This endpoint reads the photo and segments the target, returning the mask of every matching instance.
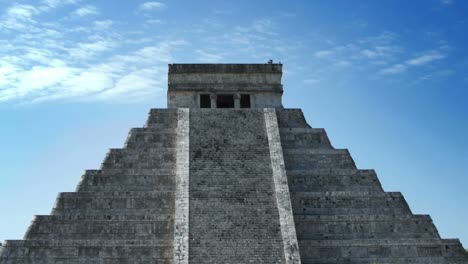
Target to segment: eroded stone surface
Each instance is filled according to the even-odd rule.
[[[333,148],[324,129],[310,128],[300,109],[282,109],[281,104],[281,64],[239,65],[192,64],[183,66],[172,65],[169,88],[179,96],[172,107],[183,105],[191,109],[151,109],[145,127],[132,129],[123,148],[109,150],[99,170],[86,170],[75,192],[59,193],[51,215],[35,217],[23,240],[9,240],[0,247],[0,264],[35,263],[74,263],[78,264],[143,263],[289,263],[322,264],[363,263],[468,264],[468,255],[457,239],[441,239],[429,215],[413,215],[401,192],[384,192],[375,171],[357,168],[348,150]],[[239,100],[238,93],[251,92],[255,95],[251,109],[239,109],[239,101],[234,104],[235,109],[198,109],[197,94],[207,87],[215,92],[234,93]]]

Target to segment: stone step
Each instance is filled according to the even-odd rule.
[[[222,158],[206,159],[191,159],[189,164],[191,168],[209,169],[213,169],[216,171],[226,171],[247,170],[245,169],[252,170],[260,170],[259,167],[264,168],[271,168],[271,164],[269,160],[246,160],[236,157],[234,157],[227,160],[222,161]],[[251,171],[247,171],[248,173],[252,173]]]
[[[334,149],[331,145],[327,135],[324,129],[320,128],[280,128],[280,132],[281,142],[283,148],[291,149],[304,148],[317,148]]]
[[[98,174],[84,174],[77,188],[77,191],[148,191],[152,191],[156,190],[165,191],[170,191],[175,190],[175,175],[121,175],[113,176]]]
[[[129,214],[134,213],[139,215],[149,212],[164,214],[172,212],[174,208],[174,192],[170,191],[132,192],[84,192],[60,193],[57,199],[55,206],[52,211],[54,215],[60,215],[79,214],[83,215],[90,214]]]
[[[142,127],[137,127],[135,128],[131,128],[129,132],[129,135],[134,134],[177,134],[177,128],[168,128],[170,127],[162,128]]]
[[[172,148],[162,148],[160,149],[157,148],[153,149],[147,149],[144,151],[135,152],[129,151],[125,149],[119,149],[118,153],[115,149],[111,149],[112,151],[108,152],[104,159],[103,164],[124,164],[140,162],[143,163],[149,163],[153,164],[167,162],[171,163],[175,162],[176,149]]]
[[[216,218],[208,220],[204,219],[203,216],[198,216],[198,220],[193,220],[190,224],[191,232],[198,233],[200,234],[196,238],[201,239],[267,239],[278,236],[280,229],[279,225],[276,226],[271,224],[271,221],[259,221],[260,219],[254,217],[248,218],[247,217],[240,219],[228,219]],[[270,216],[274,218],[274,215]]]
[[[116,258],[108,257],[110,258],[94,257],[56,257],[56,258],[44,256],[45,257],[37,257],[15,258],[5,258],[0,257],[0,263],[5,264],[52,264],[50,263],[59,264],[124,264],[145,264],[149,263],[166,264],[173,264],[173,260],[168,258],[149,258],[139,257],[143,254],[139,253],[135,253],[138,255],[132,258]],[[141,253],[143,250],[134,250]],[[133,255],[132,251],[129,255]]]
[[[278,126],[281,128],[310,128],[305,119],[301,109],[276,109],[276,113],[278,122]]]
[[[35,215],[33,221],[75,221],[87,220],[104,221],[108,220],[119,221],[172,221],[174,218],[174,214],[157,214],[135,215],[132,214],[128,215],[123,214],[119,215],[108,215],[103,214],[99,215]]]
[[[157,207],[155,208],[139,208],[133,209],[111,208],[99,209],[91,208],[67,209],[62,209],[58,210],[56,209],[52,210],[51,214],[58,216],[75,216],[80,217],[78,216],[97,215],[115,216],[126,215],[135,215],[136,217],[140,217],[145,216],[150,214],[157,215],[161,215],[174,214],[174,208],[165,208]]]
[[[291,192],[291,199],[294,215],[344,215],[349,214],[353,215],[360,214],[370,215],[383,214],[400,214],[405,215],[412,214],[402,194],[398,192]]]
[[[392,257],[386,258],[388,257],[369,258],[363,257],[361,258],[326,258],[302,259],[301,262],[303,264],[468,264],[465,257]]]
[[[141,133],[135,134],[137,133],[130,134],[125,143],[125,147],[128,149],[134,149],[139,150],[143,148],[149,148],[147,147],[158,148],[174,148],[176,145],[176,133],[174,132],[172,133]]]
[[[169,197],[173,197],[174,193],[173,191],[148,191],[144,192],[138,191],[115,191],[111,192],[109,191],[107,192],[60,192],[58,196],[60,198],[121,198],[144,197],[162,197],[164,196]]]
[[[269,188],[265,187],[264,184],[257,182],[253,182],[249,183],[247,179],[240,179],[234,182],[234,180],[228,182],[233,182],[236,186],[232,187],[227,183],[223,183],[219,181],[212,182],[208,182],[209,179],[205,179],[206,183],[202,181],[198,180],[191,183],[193,185],[197,185],[197,191],[190,191],[191,197],[205,198],[207,197],[214,198],[228,196],[234,196],[239,198],[237,199],[243,200],[244,198],[253,197],[253,198],[266,195],[274,195],[273,191]]]
[[[305,240],[311,240],[315,239],[320,240],[363,239],[386,239],[409,238],[440,238],[431,218],[427,215],[396,216],[392,215],[325,215],[321,216],[309,215],[299,215],[294,217],[298,239]]]
[[[175,156],[173,155],[166,157],[157,158],[156,156],[154,160],[149,159],[131,162],[121,161],[123,162],[102,162],[100,170],[114,170],[121,169],[125,170],[130,169],[139,169],[137,170],[146,169],[167,169],[165,170],[171,169],[175,167]]]
[[[308,191],[312,192],[327,191],[383,191],[380,183],[374,170],[344,169],[314,169],[310,170],[287,170],[286,173],[288,177],[289,188],[291,192],[295,192]]]
[[[131,159],[132,157],[139,158],[144,158],[146,157],[151,158],[152,156],[163,155],[170,153],[174,153],[178,150],[174,147],[160,147],[149,145],[146,146],[148,147],[137,148],[139,149],[118,148],[114,148],[110,149],[106,155],[106,157],[117,159],[122,158],[126,158],[127,156]]]
[[[145,127],[152,128],[176,128],[177,126],[178,110],[176,109],[151,109],[148,115],[148,118]]]
[[[274,215],[274,212],[277,212],[277,208],[267,199],[263,199],[255,202],[247,203],[244,201],[239,201],[236,199],[227,199],[223,200],[207,199],[190,199],[190,207],[193,212],[191,212],[191,215],[198,215],[206,217],[215,217],[222,216],[237,217],[241,217],[245,218],[251,216],[259,216]]]
[[[212,154],[202,157],[190,156],[190,161],[195,161],[202,164],[210,164],[210,163],[214,165],[219,164],[224,164],[228,165],[232,161],[234,165],[230,167],[235,167],[239,166],[244,163],[250,165],[254,164],[255,162],[259,163],[260,162],[269,163],[269,157],[264,154],[258,154],[260,155],[252,154],[246,154],[244,155],[240,153],[232,153],[228,154],[222,153],[218,153],[218,155]],[[263,164],[258,164],[261,165]]]
[[[87,170],[83,173],[82,177],[95,176],[100,177],[98,176],[107,177],[116,177],[124,175],[125,175],[129,177],[148,176],[146,177],[153,176],[157,177],[162,176],[171,175],[175,177],[175,172],[173,169],[169,170],[151,169],[147,169],[141,171],[140,174],[135,174],[136,171],[132,171],[130,170],[128,171],[133,173],[129,174],[123,174],[119,173],[122,171],[117,171],[113,172],[110,170],[102,170],[96,169],[98,170]]]
[[[191,164],[189,168],[193,171],[197,171],[190,175],[204,176],[207,180],[216,179],[213,181],[219,181],[215,178],[224,177],[231,179],[239,176],[239,180],[242,179],[254,178],[253,182],[255,182],[258,178],[266,180],[268,179],[266,176],[268,171],[272,172],[271,166],[266,166],[266,165],[254,167],[248,171],[250,173],[240,173],[238,168],[231,168],[222,164],[218,165],[221,167],[208,166],[204,166],[199,164]],[[196,178],[196,182],[203,182],[204,179]]]
[[[403,263],[467,263],[468,254],[462,247],[458,239],[354,239],[352,240],[298,240],[301,255],[302,263]]]
[[[26,239],[71,239],[90,240],[94,239],[111,240],[140,240],[163,239],[171,239],[173,236],[173,220],[67,220],[51,218],[37,218],[32,223],[25,236]]]
[[[94,171],[101,171],[101,175],[113,176],[124,175],[130,175],[128,176],[137,175],[165,175],[172,174],[176,173],[174,167],[167,166],[170,168],[106,168]]]
[[[96,263],[108,264],[115,263],[172,263],[173,248],[173,244],[171,240],[54,240],[9,240],[3,245],[0,261],[2,263],[32,263],[36,264],[47,263],[47,264],[54,263],[77,263],[75,264]]]
[[[191,240],[189,249],[190,263],[230,263],[234,264],[253,263],[277,263],[279,264],[284,263],[284,257],[280,254],[272,254],[272,252],[283,252],[282,239],[222,239],[199,239],[195,238]],[[200,260],[197,262],[192,260]]]
[[[233,162],[233,164],[239,165],[231,167],[224,163],[220,163],[216,164],[211,162],[198,162],[194,162],[190,163],[190,169],[194,174],[212,178],[215,177],[223,177],[223,175],[226,175],[243,178],[254,177],[257,175],[268,175],[268,173],[271,173],[272,169],[270,164],[264,164],[264,162],[258,163],[255,167],[255,163],[251,163]],[[241,170],[246,170],[246,173],[242,173]]]
[[[352,158],[347,149],[283,149],[284,158],[285,164],[287,170],[295,170],[318,169],[356,169],[355,163]]]
[[[220,159],[221,155],[223,158],[240,157],[246,160],[262,158],[269,157],[269,153],[265,151],[269,150],[263,146],[254,145],[250,145],[247,147],[239,147],[233,146],[232,149],[212,149],[206,148],[202,149],[198,148],[191,151],[190,155],[191,159],[211,159],[216,158]]]

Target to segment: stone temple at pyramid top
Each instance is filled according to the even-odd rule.
[[[268,63],[264,64],[170,64],[168,76],[168,108],[282,108],[281,98],[283,93],[283,87],[281,82],[282,72],[282,64],[278,63]]]

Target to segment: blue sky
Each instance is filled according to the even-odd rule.
[[[359,168],[375,168],[386,191],[402,191],[414,213],[430,214],[443,237],[459,237],[468,248],[468,192],[468,51],[467,16],[468,2],[459,0],[385,1],[172,1],[163,2],[62,0],[22,1],[0,0],[0,165],[2,169],[0,176],[0,240],[22,237],[34,214],[49,214],[58,191],[73,191],[84,169],[97,169],[108,148],[122,147],[130,127],[141,127],[150,108],[166,107],[167,64],[187,62],[263,63],[270,59],[283,62],[284,106],[290,108],[302,108],[309,123],[314,127],[324,127],[336,148],[349,148]]]

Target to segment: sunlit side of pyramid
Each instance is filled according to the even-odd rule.
[[[63,263],[85,264],[136,263],[286,263],[328,264],[349,263],[422,263],[431,264],[468,263],[468,256],[457,239],[441,239],[429,215],[413,215],[403,196],[397,192],[384,192],[374,171],[357,169],[347,149],[333,149],[324,129],[309,127],[300,109],[283,109],[281,101],[283,90],[281,82],[282,64],[169,64],[168,93],[168,109],[151,109],[145,126],[131,129],[123,148],[109,150],[99,170],[86,170],[75,192],[60,193],[50,215],[36,215],[23,240],[7,240],[0,249],[0,263]]]

